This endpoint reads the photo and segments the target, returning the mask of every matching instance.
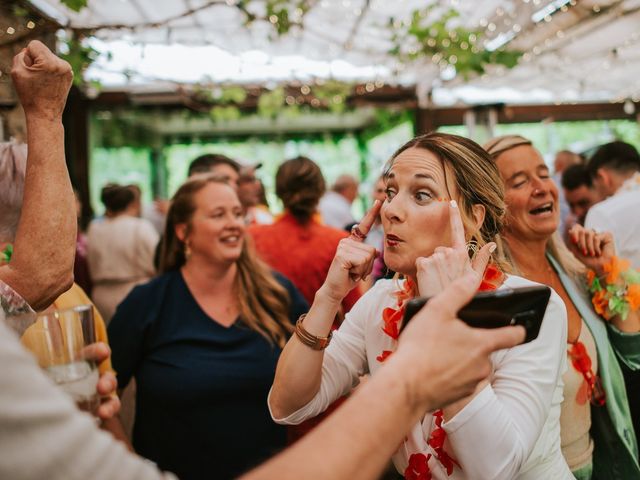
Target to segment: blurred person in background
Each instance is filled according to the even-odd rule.
[[[269,224],[273,223],[273,216],[270,212],[266,203],[261,203],[264,195],[264,189],[262,184],[256,176],[256,170],[260,168],[263,164],[259,163],[252,166],[246,166],[241,168],[238,184],[238,195],[245,212],[245,220],[247,225],[264,224]]]
[[[102,188],[101,200],[106,209],[104,219],[91,221],[88,231],[88,263],[94,286],[92,294],[94,302],[108,324],[115,311],[116,307],[126,296],[135,285],[148,281],[155,273],[153,262],[153,255],[159,239],[157,232],[148,221],[137,217],[139,205],[136,201],[136,196],[131,187],[109,184]]]
[[[584,225],[587,213],[592,206],[603,199],[594,187],[586,165],[582,164],[577,164],[569,167],[563,173],[561,182],[565,198],[570,208],[571,212],[575,217],[578,224]]]
[[[282,202],[285,210],[272,225],[258,225],[250,227],[249,231],[258,253],[266,263],[292,280],[310,305],[313,302],[317,291],[324,282],[340,240],[348,237],[348,232],[322,224],[317,211],[319,201],[325,192],[325,181],[319,166],[308,157],[296,157],[282,163],[276,173],[276,193]],[[289,442],[295,441],[312,429],[341,404],[340,399],[322,415],[290,429]],[[340,312],[332,327],[338,328],[345,313],[349,311],[360,297],[359,287],[355,286],[342,300]]]
[[[621,258],[629,261],[632,268],[640,270],[640,156],[635,147],[625,142],[616,141],[601,146],[589,160],[587,166],[595,188],[604,199],[589,210],[585,220],[585,228],[599,231],[611,231],[615,242],[615,251]],[[622,367],[628,393],[636,436],[640,435],[640,373],[623,363]],[[636,351],[640,353],[640,345]]]
[[[80,286],[88,296],[91,296],[93,286],[89,270],[88,261],[88,241],[82,218],[82,204],[79,192],[74,187],[74,194],[76,203],[77,221],[77,228],[76,251],[74,266],[74,282]]]
[[[508,135],[490,140],[485,147],[495,161],[504,182],[507,217],[502,236],[515,268],[525,278],[552,287],[562,299],[567,316],[557,321],[566,321],[568,328],[565,349],[568,368],[563,374],[564,386],[559,420],[562,452],[576,480],[612,480],[640,478],[637,440],[634,434],[629,401],[621,369],[625,365],[640,370],[640,317],[637,311],[630,311],[627,317],[611,314],[595,293],[591,292],[587,268],[592,269],[603,284],[610,278],[604,268],[616,259],[611,234],[606,232],[600,234],[577,225],[570,232],[571,253],[557,234],[559,219],[558,190],[541,155],[525,137]]]
[[[640,156],[636,148],[625,142],[617,141],[601,146],[589,160],[587,166],[595,188],[604,199],[591,208],[585,220],[585,226],[600,231],[612,231],[616,244],[616,251],[622,257],[629,260],[634,268],[640,268]]]
[[[238,186],[238,181],[240,177],[241,165],[236,161],[222,154],[203,154],[192,161],[189,166],[188,173],[189,178],[197,174],[214,174],[219,177],[228,181],[231,186],[237,190]]]
[[[561,185],[563,175],[565,170],[571,166],[583,163],[583,160],[581,156],[569,150],[563,150],[556,153],[554,160],[554,174],[553,178],[557,186]],[[561,189],[559,192],[559,207],[560,217],[559,232],[566,232],[575,223],[575,219],[573,218],[568,204],[564,197],[564,193]]]
[[[358,182],[352,175],[341,175],[336,180],[330,190],[326,192],[320,200],[318,208],[324,223],[329,226],[340,229],[346,229],[347,225],[352,225],[356,221],[351,211],[352,205],[358,195]]]
[[[273,423],[269,416],[266,400],[281,349],[292,331],[295,320],[309,307],[290,281],[273,271],[258,259],[246,239],[243,211],[235,190],[223,179],[209,175],[196,175],[180,187],[172,199],[162,248],[161,275],[147,283],[136,287],[119,306],[108,328],[119,387],[123,388],[135,377],[137,388],[133,446],[138,453],[184,479],[214,478],[221,479],[234,478],[285,447],[286,429]]]

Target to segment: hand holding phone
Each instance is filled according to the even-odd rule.
[[[491,291],[481,292],[475,295],[471,301],[458,312],[458,317],[470,326],[478,328],[497,328],[515,325],[522,325],[526,330],[526,337],[524,343],[534,340],[538,335],[550,296],[551,291],[548,286],[537,286],[514,288],[507,288]],[[413,299],[407,303],[401,331],[416,313],[428,302],[428,298],[421,297]]]

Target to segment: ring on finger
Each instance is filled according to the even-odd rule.
[[[367,237],[359,228],[359,224],[355,224],[352,228],[351,231],[351,235],[357,239],[362,241],[366,239]]]

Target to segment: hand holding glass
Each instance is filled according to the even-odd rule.
[[[95,329],[93,315],[93,309],[91,305],[83,305],[63,310],[56,310],[39,314],[36,323],[29,328],[22,337],[22,342],[36,357],[40,366],[54,383],[55,383],[73,399],[81,410],[94,414],[100,404],[100,398],[96,390],[99,374],[95,361],[87,355],[88,351],[87,347],[95,342]]]

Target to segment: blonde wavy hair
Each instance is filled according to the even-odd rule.
[[[555,232],[548,240],[546,246],[546,252],[560,264],[564,271],[574,277],[578,277],[583,276],[586,272],[586,268],[573,254],[566,246],[559,233]],[[528,146],[534,149],[532,141],[522,136],[516,135],[506,135],[493,138],[482,146],[496,162],[500,155],[514,148],[521,146]],[[505,245],[504,253],[513,265],[517,274],[521,274],[509,250],[508,245]]]
[[[482,147],[470,139],[455,135],[436,132],[432,132],[414,138],[399,148],[387,163],[384,170],[384,177],[387,177],[397,157],[403,152],[411,148],[420,148],[432,153],[441,161],[446,184],[449,170],[453,175],[455,184],[460,196],[458,202],[467,240],[476,241],[478,249],[490,242],[495,242],[497,247],[492,256],[493,262],[506,272],[511,272],[511,266],[503,250],[503,242],[500,237],[503,226],[505,212],[504,187],[496,165]],[[485,216],[480,228],[476,227],[473,211],[473,205],[482,205],[485,210]],[[446,186],[447,192],[452,199],[448,183]]]
[[[290,301],[287,290],[279,284],[269,267],[257,257],[249,238],[245,235],[240,256],[236,262],[237,272],[234,282],[234,290],[240,313],[241,320],[250,328],[281,348],[284,346],[293,329],[288,316]],[[190,230],[192,218],[196,209],[194,198],[197,193],[209,184],[228,184],[227,180],[213,175],[197,175],[182,185],[171,200],[171,205],[168,212],[165,232],[161,246],[160,269],[162,273],[178,270],[186,263],[185,244],[176,236],[176,225],[187,224],[187,234]]]

